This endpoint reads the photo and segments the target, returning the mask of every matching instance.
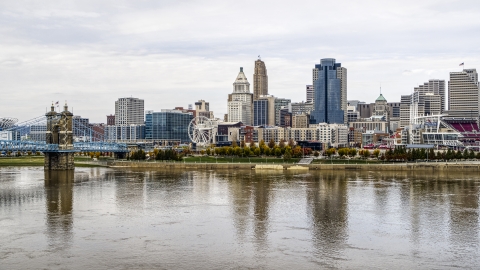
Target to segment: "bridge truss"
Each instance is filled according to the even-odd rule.
[[[95,130],[90,126],[85,125],[80,122],[75,122],[73,125],[73,131],[74,135],[78,130],[85,135],[91,141],[83,142],[73,142],[73,150],[60,150],[59,144],[48,144],[44,141],[34,140],[29,139],[27,135],[31,132],[31,127],[36,126],[45,126],[45,133],[47,129],[47,120],[46,116],[39,116],[26,121],[20,122],[4,130],[15,133],[14,140],[0,140],[0,152],[80,152],[101,152],[124,153],[130,152],[129,151],[126,143],[121,143],[106,141],[104,134]],[[19,139],[22,137],[27,139]]]

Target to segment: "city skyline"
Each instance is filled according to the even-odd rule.
[[[295,11],[284,4],[275,5],[271,2],[226,3],[217,1],[200,3],[152,2],[122,2],[115,5],[92,2],[53,1],[48,3],[14,2],[0,4],[0,38],[0,78],[3,97],[0,101],[0,117],[16,117],[22,121],[41,115],[52,102],[67,100],[74,113],[95,122],[105,122],[105,115],[114,114],[114,101],[120,97],[135,97],[145,99],[145,110],[187,106],[200,99],[209,100],[211,109],[218,116],[227,112],[225,97],[231,90],[232,75],[243,65],[248,80],[253,82],[254,62],[259,54],[268,67],[269,94],[290,99],[294,102],[305,101],[305,85],[311,84],[311,66],[327,57],[338,59],[349,70],[348,85],[348,100],[373,101],[378,96],[380,87],[387,100],[400,101],[400,95],[410,94],[416,86],[431,79],[449,80],[449,72],[480,67],[478,52],[479,36],[472,34],[478,30],[480,9],[473,1],[463,1],[461,6],[451,1],[393,2],[371,1],[345,4],[308,2],[299,3]],[[315,18],[317,10],[330,10],[323,17]],[[326,19],[340,22],[326,27],[322,22]],[[241,15],[245,20],[240,23],[232,18]],[[321,41],[329,38],[328,45]],[[243,39],[236,38],[239,31]],[[244,9],[250,10],[245,16]]]

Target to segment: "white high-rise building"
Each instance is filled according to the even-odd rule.
[[[315,96],[314,89],[313,85],[306,85],[306,101],[307,103],[311,103],[313,104]],[[318,76],[318,70],[317,72],[317,78]]]
[[[478,79],[478,74],[475,69],[465,69],[461,72],[450,72],[450,79],[448,83],[448,116],[459,117],[478,118],[479,114],[479,93],[480,89]]]
[[[445,110],[445,80],[432,79],[427,82],[414,88],[414,92],[409,95],[401,95],[400,112],[400,127],[405,127],[415,122],[417,117],[442,114]]]
[[[127,98],[119,98],[115,103],[115,125],[119,126],[120,125],[144,125],[144,101],[145,100],[131,97]]]
[[[253,111],[253,95],[250,91],[250,84],[247,79],[243,71],[243,67],[240,67],[240,71],[233,85],[233,93],[228,95],[228,122],[241,122],[246,125],[253,125],[253,119],[252,115]]]
[[[418,85],[420,86],[414,88],[414,92],[418,92],[419,95],[424,95],[429,94],[430,96],[433,95],[438,95],[440,99],[441,104],[440,107],[440,113],[443,113],[446,109],[445,85],[445,80],[434,79],[430,79],[430,80],[422,85]]]

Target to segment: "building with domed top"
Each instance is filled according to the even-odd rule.
[[[241,122],[246,125],[253,125],[253,95],[250,91],[250,84],[247,79],[243,71],[243,67],[240,67],[240,70],[233,85],[233,93],[228,95],[228,106],[227,104],[228,112],[228,122]]]

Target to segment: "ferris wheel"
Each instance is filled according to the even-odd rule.
[[[190,121],[188,129],[188,133],[190,140],[198,145],[205,146],[214,143],[214,139],[217,127],[217,121],[208,118],[203,116],[199,116],[194,118]]]

